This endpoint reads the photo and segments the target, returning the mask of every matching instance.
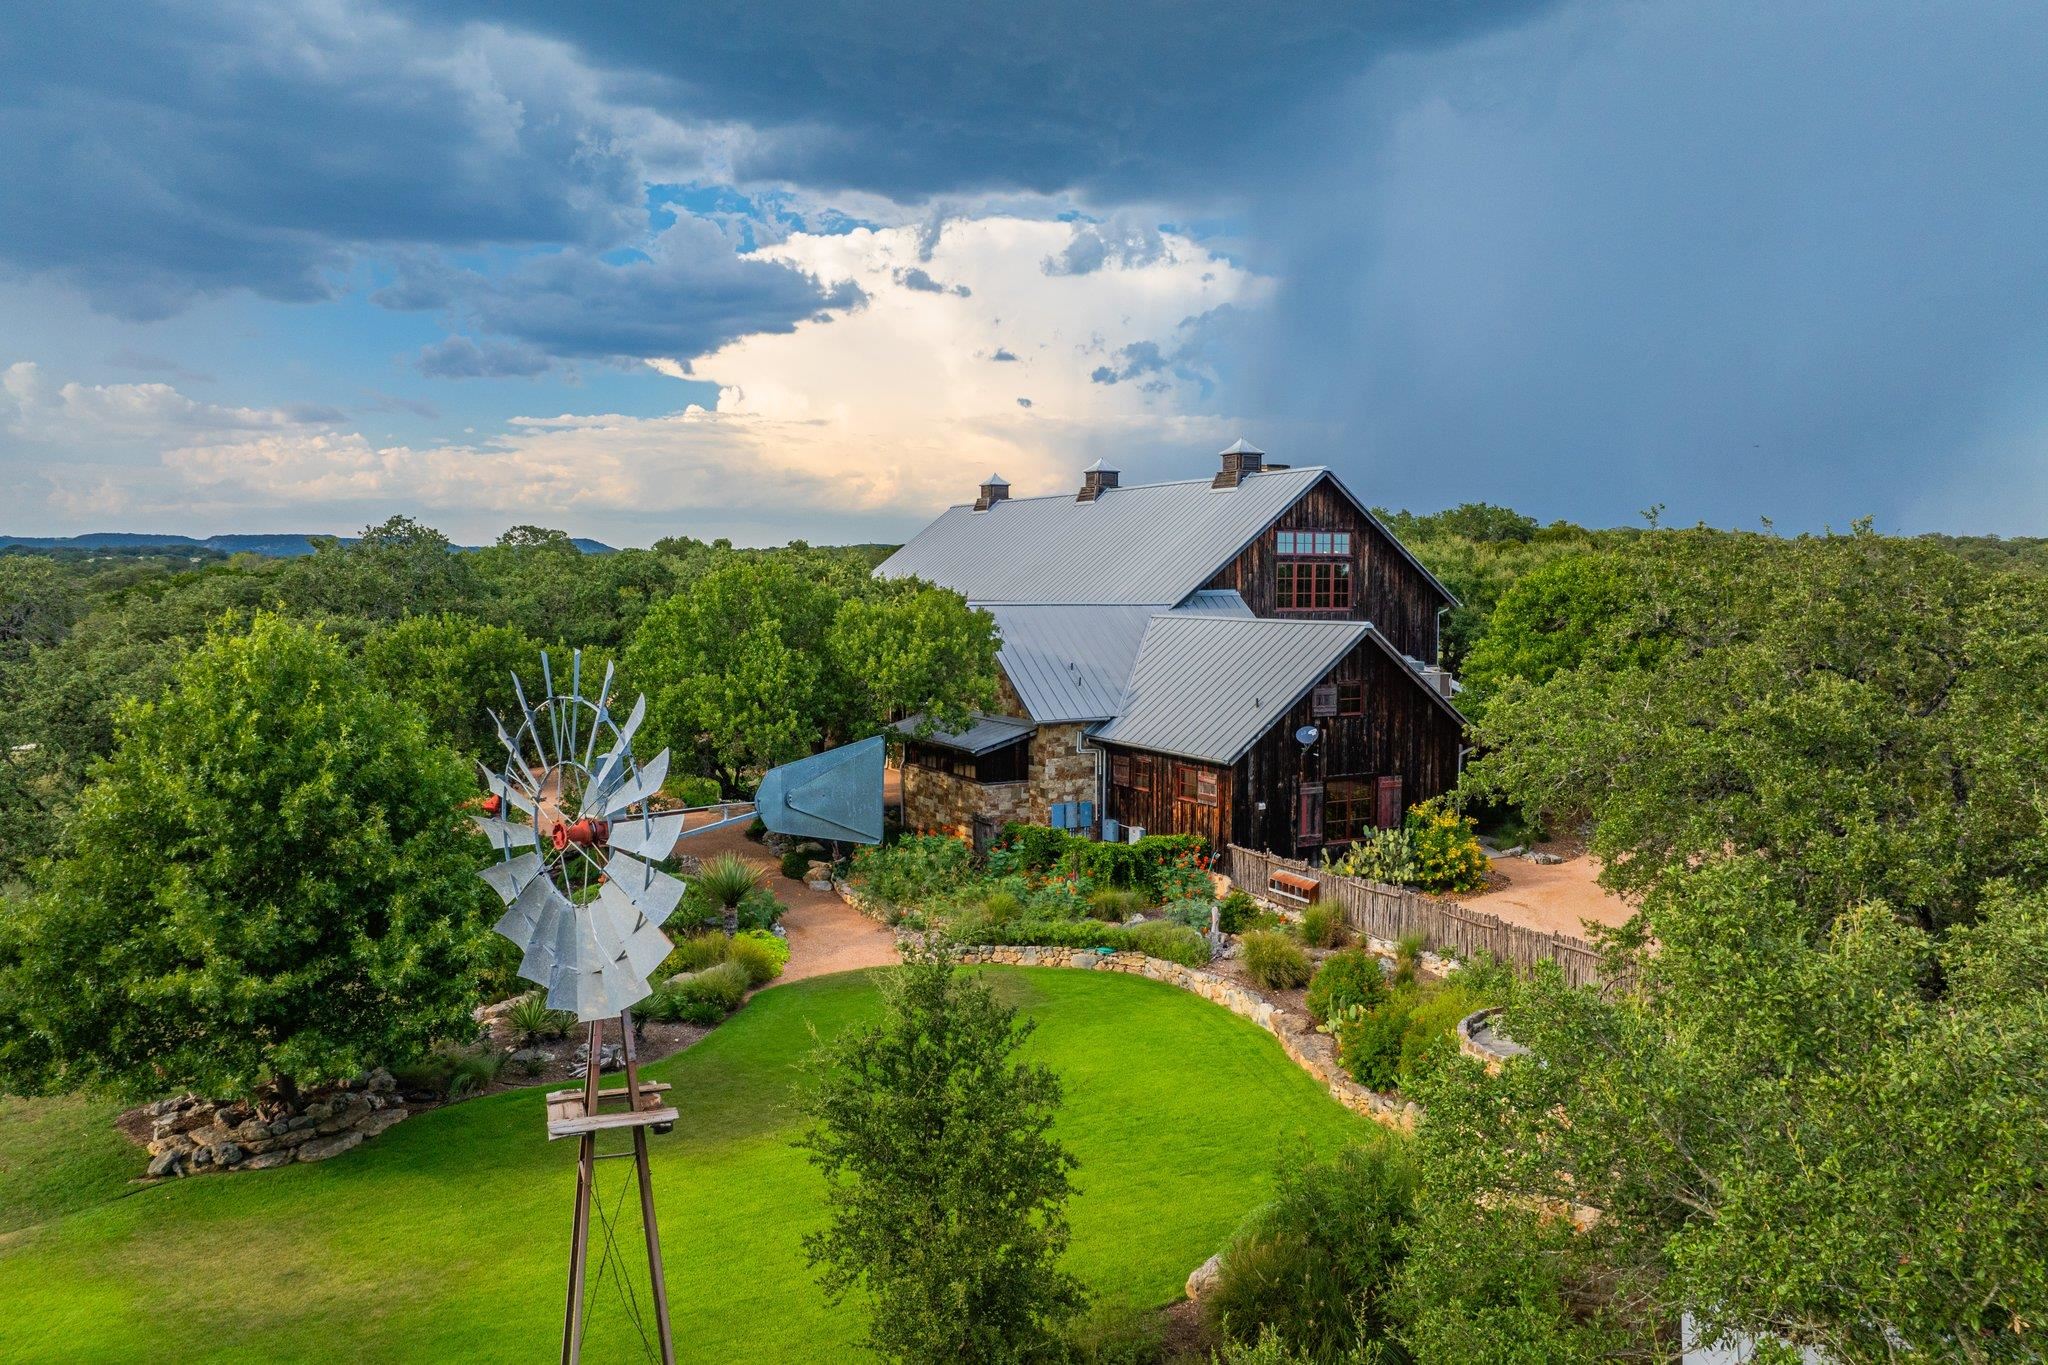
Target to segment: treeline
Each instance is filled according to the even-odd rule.
[[[490,759],[500,747],[484,712],[514,707],[510,673],[535,674],[540,650],[584,649],[588,678],[615,664],[621,693],[646,692],[651,707],[643,742],[674,748],[676,774],[709,776],[738,793],[761,769],[870,732],[906,711],[956,719],[994,697],[993,627],[952,594],[914,583],[878,583],[869,572],[889,550],[882,546],[746,548],[678,536],[645,548],[586,555],[561,531],[517,525],[490,547],[461,551],[437,530],[397,516],[350,541],[321,541],[312,555],[282,560],[247,554],[197,563],[166,556],[89,559],[17,552],[0,559],[0,881],[25,878],[59,851],[70,812],[97,764],[113,752],[125,707],[164,694],[181,663],[211,635],[242,633],[265,612],[314,626],[338,642],[381,689],[420,708],[434,738],[466,756]]]

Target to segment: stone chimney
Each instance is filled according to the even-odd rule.
[[[1097,499],[1101,492],[1118,487],[1119,471],[1105,466],[1099,459],[1084,472],[1084,482],[1077,496],[1078,502],[1091,502]]]
[[[1240,438],[1221,453],[1221,469],[1212,481],[1212,488],[1236,488],[1246,475],[1258,473],[1264,469],[1264,452]]]
[[[997,503],[1009,499],[1009,485],[999,474],[993,473],[980,486],[978,499],[974,505],[974,512],[985,512]]]

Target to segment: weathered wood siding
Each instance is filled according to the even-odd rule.
[[[1401,777],[1403,804],[1412,804],[1448,790],[1456,782],[1460,725],[1425,693],[1405,667],[1366,638],[1326,673],[1322,683],[1359,683],[1362,688],[1362,715],[1314,716],[1314,689],[1274,722],[1237,764],[1229,768],[1105,745],[1112,756],[1106,814],[1126,825],[1138,825],[1153,833],[1201,833],[1217,848],[1232,842],[1292,854],[1305,848],[1297,836],[1298,795],[1302,779]],[[1180,771],[1190,769],[1217,773],[1218,803],[1212,809],[1176,799]],[[1305,761],[1293,733],[1311,723],[1323,733]],[[1113,759],[1120,754],[1133,760],[1132,782],[1118,784]],[[1140,791],[1135,779],[1139,761],[1152,763],[1151,791]]]
[[[1111,759],[1106,776],[1107,796],[1105,815],[1125,826],[1138,826],[1153,834],[1196,833],[1207,839],[1212,850],[1220,850],[1230,841],[1234,806],[1232,768],[1104,745]],[[1217,804],[1211,808],[1176,799],[1181,772],[1209,773],[1216,782]],[[1120,784],[1116,779],[1116,757],[1130,759],[1132,780]],[[1140,790],[1138,779],[1141,764],[1150,764],[1150,790]]]
[[[1237,885],[1263,898],[1273,870],[1284,869],[1314,877],[1321,885],[1320,900],[1340,906],[1352,931],[1390,943],[1412,934],[1420,935],[1427,950],[1468,959],[1483,951],[1524,971],[1543,959],[1557,962],[1569,984],[1576,986],[1598,984],[1602,979],[1600,952],[1587,941],[1572,936],[1538,931],[1508,922],[1485,911],[1404,888],[1331,874],[1304,862],[1280,858],[1241,846],[1232,846],[1221,868]]]
[[[1362,683],[1363,715],[1315,716],[1313,689],[1262,735],[1235,767],[1232,842],[1289,854],[1316,846],[1302,843],[1297,828],[1300,783],[1304,780],[1327,783],[1332,778],[1401,777],[1404,807],[1440,794],[1456,783],[1461,725],[1432,700],[1405,665],[1392,660],[1371,639],[1363,640],[1333,667],[1323,681]],[[1322,734],[1306,755],[1294,737],[1297,730],[1313,723]]]
[[[1280,530],[1347,530],[1351,535],[1352,608],[1348,611],[1288,612],[1289,618],[1370,620],[1406,654],[1433,663],[1438,651],[1438,608],[1449,603],[1333,481],[1325,477],[1312,486],[1282,517],[1205,585],[1211,589],[1236,589],[1258,617],[1278,616],[1274,534]]]

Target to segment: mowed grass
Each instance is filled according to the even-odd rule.
[[[420,1115],[340,1160],[267,1172],[130,1187],[141,1157],[107,1127],[111,1109],[74,1102],[0,1110],[0,1359],[534,1360],[557,1348],[574,1177],[574,1142],[545,1142],[537,1091],[524,1089]],[[1216,1007],[1161,984],[1122,975],[987,968],[986,979],[1038,1024],[1029,1053],[1065,1078],[1067,1097],[1058,1131],[1079,1159],[1069,1267],[1104,1298],[1152,1306],[1179,1296],[1183,1280],[1267,1194],[1282,1153],[1385,1138],[1328,1098],[1262,1031]],[[827,1305],[801,1255],[801,1237],[821,1223],[821,1180],[789,1142],[801,1125],[792,1108],[801,1062],[818,1043],[879,1009],[872,975],[851,972],[767,990],[699,1045],[648,1069],[670,1083],[683,1117],[674,1134],[652,1138],[654,1175],[679,1359],[711,1361],[856,1359],[864,1324],[857,1304]],[[599,1162],[599,1196],[617,1208],[619,1251],[643,1310],[648,1293],[628,1161]],[[642,1350],[612,1283],[592,1308],[586,1358],[627,1360]],[[593,1261],[605,1253],[602,1229],[593,1230]]]

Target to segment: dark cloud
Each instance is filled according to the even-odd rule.
[[[1120,348],[1115,354],[1115,364],[1099,366],[1090,373],[1091,381],[1098,384],[1112,385],[1162,370],[1169,364],[1158,344],[1152,341],[1140,341]]]
[[[1033,400],[1027,397],[1017,397],[1016,402],[1019,407],[1027,409],[1033,407]]]
[[[1667,519],[1814,528],[1870,512],[1884,525],[2038,532],[2048,495],[2039,442],[2048,401],[2048,261],[2039,244],[2048,213],[2048,22],[2022,8],[1887,6],[1850,10],[1798,7],[1600,7],[1498,36],[1465,52],[1403,61],[1327,112],[1356,135],[1314,147],[1287,169],[1303,188],[1264,201],[1246,224],[1281,280],[1278,300],[1241,356],[1238,411],[1301,422],[1294,458],[1348,464],[1371,499],[1426,508],[1479,496],[1540,514],[1623,523],[1654,501],[1668,503]]]
[[[1061,251],[1045,258],[1041,268],[1050,275],[1084,275],[1109,266],[1137,268],[1156,262],[1166,255],[1165,240],[1156,226],[1118,221],[1103,223],[1079,221],[1074,223],[1071,237]]]
[[[895,279],[906,288],[914,291],[949,294],[962,298],[971,296],[971,289],[963,285],[948,286],[937,281],[925,269],[912,267],[894,272]]]
[[[1020,358],[1008,349],[999,347],[989,358],[992,362],[1017,362]]]
[[[423,348],[416,359],[416,368],[425,376],[439,378],[529,377],[546,373],[554,363],[544,352],[526,344],[490,342],[480,343],[466,336],[455,335]]]
[[[1466,0],[1298,0],[1282,5],[1190,5],[1181,0],[1140,0],[1108,6],[1089,0],[1052,0],[1027,6],[915,0],[868,6],[804,0],[767,12],[745,0],[714,0],[681,8],[662,0],[571,6],[547,0],[412,0],[419,12],[510,24],[561,38],[608,68],[640,76],[635,95],[676,116],[740,121],[754,131],[734,149],[741,177],[791,181],[823,189],[861,188],[909,201],[947,192],[1019,189],[1051,193],[1079,187],[1107,200],[1228,193],[1279,112],[1311,106],[1389,53],[1430,48],[1519,20],[1541,6],[1533,0],[1481,4]]]
[[[677,220],[643,252],[617,264],[575,249],[530,256],[495,275],[457,268],[435,259],[411,262],[392,285],[372,296],[384,307],[443,310],[459,322],[552,358],[693,357],[746,334],[789,331],[800,321],[865,303],[865,294],[851,282],[824,284],[786,264],[740,255],[712,225],[689,218]]]
[[[613,242],[645,222],[641,173],[602,118],[577,104],[577,83],[564,77],[560,52],[482,32],[420,32],[368,8],[294,9],[286,5],[85,2],[15,16],[0,52],[0,180],[33,193],[10,192],[0,220],[0,264],[70,280],[102,310],[138,320],[165,316],[204,295],[239,287],[276,300],[325,299],[362,246]]]

